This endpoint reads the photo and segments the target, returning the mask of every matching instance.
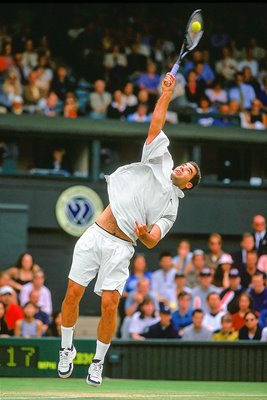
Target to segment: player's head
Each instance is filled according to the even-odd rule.
[[[173,184],[181,189],[191,189],[198,185],[201,179],[201,174],[199,166],[195,162],[191,161],[188,162],[183,164],[177,167],[172,171],[171,178]]]

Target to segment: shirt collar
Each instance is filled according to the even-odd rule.
[[[185,196],[184,192],[179,188],[177,186],[173,185],[174,191],[177,197],[182,198]]]

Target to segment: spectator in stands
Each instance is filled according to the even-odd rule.
[[[123,92],[122,96],[129,110],[130,110],[137,105],[138,101],[137,97],[134,93],[134,86],[132,82],[126,82],[125,86],[124,84]]]
[[[151,120],[151,115],[148,114],[148,108],[146,104],[138,104],[136,112],[130,114],[126,117],[127,121],[134,122],[150,122]]]
[[[248,110],[244,113],[247,126],[243,126],[252,129],[257,129],[262,130],[267,129],[267,114],[264,110],[261,101],[255,98],[252,102],[252,106],[251,110]]]
[[[18,337],[31,338],[41,337],[42,335],[42,322],[34,317],[37,311],[37,307],[33,303],[29,302],[27,302],[23,307],[24,318],[16,321],[14,331],[14,336]]]
[[[259,214],[253,217],[252,226],[253,230],[253,234],[255,241],[255,248],[258,254],[259,257],[263,254],[267,254],[267,237],[266,224],[266,220],[264,216]]]
[[[221,104],[218,106],[217,113],[218,111],[219,115],[213,117],[213,121],[212,125],[215,126],[233,126],[235,123],[236,120],[236,124],[240,125],[240,121],[239,117],[235,118],[231,116],[228,115],[230,115],[230,111],[229,106],[226,102],[226,104]]]
[[[152,109],[149,100],[149,93],[147,89],[139,89],[137,93],[137,98],[138,102],[135,108],[133,108],[133,112],[136,111],[137,111],[138,105],[146,105],[147,107],[147,112],[148,114],[153,111],[153,107]]]
[[[113,92],[124,84],[127,79],[127,56],[122,50],[119,44],[114,43],[111,49],[111,51],[105,54],[103,64],[105,68],[106,72],[106,79],[109,85],[109,91]]]
[[[216,270],[215,271],[213,279],[213,284],[217,287],[223,290],[223,289],[228,288],[230,284],[229,277],[229,273],[231,268],[233,264],[233,260],[230,254],[224,253],[220,258],[218,262],[218,266]]]
[[[244,317],[246,313],[250,310],[253,310],[253,301],[250,295],[249,294],[244,292],[239,297],[237,301],[238,311],[232,315],[234,329],[238,331],[240,328],[244,326]]]
[[[20,97],[22,100],[22,86],[19,80],[19,77],[15,69],[10,69],[8,72],[6,77],[3,83],[3,87],[2,89],[4,94],[6,94],[7,98],[7,105],[11,108],[13,102],[16,97]]]
[[[215,67],[216,73],[217,73],[219,77],[223,79],[223,83],[225,87],[229,87],[230,83],[234,80],[235,73],[238,72],[238,63],[235,58],[231,57],[230,53],[230,49],[227,47],[223,47],[221,51],[222,55],[222,58],[217,61],[216,60]]]
[[[53,71],[49,63],[48,59],[45,55],[41,55],[39,58],[38,63],[36,69],[38,73],[37,83],[38,87],[44,89],[48,94],[50,87],[53,77]]]
[[[211,102],[207,96],[206,95],[202,95],[202,96],[199,100],[198,104],[197,105],[196,112],[199,114],[211,114],[216,112],[217,111],[215,107],[213,107]],[[200,120],[199,118],[198,121]]]
[[[255,245],[254,238],[252,234],[248,232],[244,232],[246,233],[243,233],[242,238],[240,242],[240,250],[237,251],[231,254],[231,255],[233,259],[233,266],[239,270],[240,272],[245,268],[247,252],[253,250]]]
[[[66,96],[63,108],[63,116],[66,118],[77,118],[78,116],[78,103],[76,98],[73,92],[68,92],[66,95]]]
[[[191,261],[191,263],[185,268],[184,272],[186,276],[186,280],[189,287],[192,288],[196,287],[199,283],[199,277],[200,273],[205,266],[205,254],[203,250],[201,249],[195,249]]]
[[[158,269],[152,273],[152,290],[156,295],[159,302],[162,302],[169,306],[171,301],[175,298],[176,292],[175,275],[177,271],[173,266],[172,257],[170,252],[164,250],[159,257],[159,261],[160,269]]]
[[[252,105],[252,100],[256,99],[256,95],[254,90],[252,86],[244,83],[244,79],[243,74],[242,72],[237,72],[235,76],[235,84],[229,91],[229,100],[235,100],[238,102],[241,111],[248,110],[250,110]]]
[[[41,99],[45,98],[46,94],[45,90],[38,87],[36,82],[37,82],[38,75],[37,71],[31,71],[28,78],[29,82],[24,88],[24,93],[23,95],[25,106],[29,106],[23,108],[27,110],[31,112],[33,112],[38,110],[38,103]]]
[[[8,42],[7,42],[3,44],[3,48],[1,53],[0,54],[0,79],[2,82],[5,73],[14,65],[14,62],[12,52],[12,44]]]
[[[210,68],[211,72],[211,75],[210,73],[208,77],[205,76],[204,63],[201,61],[199,61],[195,63],[194,70],[195,71],[197,76],[197,80],[202,83],[205,88],[210,87],[212,84],[215,78],[215,76],[212,70]]]
[[[200,279],[200,284],[195,287],[192,291],[191,293],[192,299],[191,305],[194,309],[199,308],[201,308],[205,313],[210,311],[206,300],[208,295],[213,292],[218,293],[221,291],[212,284],[213,277],[210,268],[203,268],[200,273],[199,275]]]
[[[134,41],[131,45],[130,50],[130,54],[127,55],[127,66],[128,64],[127,71],[128,75],[130,79],[134,79],[140,74],[146,71],[147,67],[148,59],[148,57],[140,52],[140,43]]]
[[[252,52],[252,57],[258,61],[259,61],[265,58],[266,54],[266,50],[261,46],[258,44],[258,40],[256,36],[251,36],[249,39],[248,45]]]
[[[159,74],[157,74],[156,70],[156,66],[153,62],[149,62],[147,66],[147,71],[143,73],[141,73],[135,83],[139,88],[140,89],[147,89],[149,94],[149,102],[152,108],[153,107],[154,107],[156,103],[158,96],[158,86],[161,82],[161,78]]]
[[[260,256],[258,260],[257,267],[260,271],[265,273],[266,277],[267,275],[267,254],[264,254]]]
[[[113,96],[113,100],[111,103],[108,107],[107,112],[107,117],[113,119],[122,119],[124,116],[128,114],[127,111],[127,105],[122,92],[122,91],[118,89],[114,91]]]
[[[20,295],[20,303],[22,306],[28,302],[30,293],[33,289],[39,291],[40,298],[38,306],[39,306],[41,310],[45,312],[50,316],[52,313],[52,299],[51,292],[44,284],[45,278],[44,271],[40,270],[34,273],[32,282],[25,284],[21,290]]]
[[[232,325],[232,318],[231,314],[227,313],[221,317],[221,329],[213,334],[211,339],[217,341],[231,341],[238,340],[238,332],[234,330],[233,326]]]
[[[52,320],[49,325],[47,330],[45,336],[60,337],[61,337],[61,332],[62,318],[61,311],[55,311],[52,315]]]
[[[50,318],[48,314],[46,312],[42,311],[38,304],[39,304],[40,298],[40,294],[38,290],[34,289],[30,292],[29,298],[29,302],[30,302],[35,305],[37,311],[34,317],[42,322],[42,336],[47,330],[48,326],[50,322]]]
[[[221,104],[225,104],[228,100],[227,93],[225,89],[223,89],[221,81],[217,78],[213,82],[211,86],[205,90],[205,94],[208,98],[211,103],[212,106],[218,109],[218,108]]]
[[[131,273],[125,285],[124,292],[124,296],[127,297],[129,293],[136,290],[138,282],[139,282],[141,278],[148,278],[151,284],[152,274],[152,273],[148,271],[147,270],[147,265],[146,256],[142,253],[136,253],[132,261]]]
[[[112,97],[110,93],[105,90],[106,86],[106,81],[100,79],[94,82],[94,92],[90,93],[89,100],[89,107],[91,111],[89,112],[88,116],[92,119],[102,119],[106,118],[107,114],[107,110],[112,100]]]
[[[229,104],[229,114],[231,115],[235,115],[235,116],[239,115],[240,110],[240,106],[237,100],[233,99],[231,100],[230,100],[228,104]]]
[[[253,311],[249,311],[245,314],[244,319],[245,323],[243,327],[239,329],[239,340],[260,340],[261,338],[261,334],[262,330],[259,325],[258,322],[258,318],[257,314]]]
[[[262,329],[261,337],[261,341],[263,342],[267,342],[267,327],[266,327]]]
[[[215,79],[215,75],[213,70],[210,64],[209,63],[204,61],[204,52],[199,50],[194,50],[191,55],[192,59],[193,60],[188,60],[185,62],[184,71],[184,75],[187,75],[191,70],[195,70],[198,75],[199,72],[201,77],[204,81],[206,86],[210,86],[214,80]],[[200,67],[201,71],[198,72],[198,66],[196,70],[197,65],[202,66]]]
[[[247,46],[245,52],[245,57],[241,59],[238,65],[239,70],[242,71],[245,67],[249,67],[251,70],[252,76],[255,78],[257,78],[259,70],[259,66],[258,62],[253,56],[253,49],[249,46]]]
[[[24,285],[30,282],[32,282],[33,278],[33,270],[32,272],[34,262],[33,258],[31,254],[27,252],[21,254],[18,259],[15,265],[16,266],[11,267],[8,269],[6,271],[9,276],[10,280],[9,285],[19,293]]]
[[[204,81],[198,81],[196,71],[192,70],[188,72],[186,79],[185,91],[186,97],[188,104],[192,109],[196,109],[199,102],[205,91],[206,87],[206,85],[202,82]]]
[[[258,99],[260,100],[265,111],[267,111],[267,76],[263,78],[263,84],[259,90],[256,94]]]
[[[25,48],[23,53],[22,54],[22,62],[24,69],[25,73],[27,70],[29,76],[30,71],[31,71],[37,66],[38,62],[38,54],[34,49],[34,44],[32,39],[30,38],[26,40],[25,44]]]
[[[139,310],[140,305],[144,300],[146,296],[148,296],[152,299],[154,303],[155,309],[157,312],[159,309],[159,303],[157,298],[153,291],[151,289],[150,281],[148,278],[144,277],[140,278],[137,284],[136,290],[130,292],[125,302],[125,312],[126,316],[132,316],[135,312]]]
[[[64,102],[66,98],[66,94],[69,92],[74,92],[75,88],[75,83],[71,79],[69,75],[66,67],[60,64],[57,68],[55,75],[53,77],[52,82],[51,80],[50,90],[56,93],[59,99],[63,102]]]
[[[244,78],[244,83],[247,84],[251,85],[253,87],[256,94],[259,92],[260,88],[260,84],[257,78],[258,77],[253,77],[251,69],[249,66],[245,66],[242,70]]]
[[[265,282],[266,276],[264,276],[265,274],[260,271],[257,271],[252,277],[251,281],[251,285],[248,290],[248,293],[251,297],[253,301],[253,310],[259,313],[265,309],[267,309],[267,287],[265,286]]]
[[[173,265],[178,271],[182,271],[184,272],[189,263],[191,266],[192,255],[193,255],[191,251],[191,245],[189,241],[185,239],[183,239],[178,243],[177,250],[177,254],[172,259]]]
[[[204,312],[200,309],[195,309],[192,315],[192,319],[193,323],[190,325],[184,328],[184,332],[182,338],[182,340],[195,341],[203,341],[210,340],[213,333],[203,326]]]
[[[38,102],[38,107],[40,111],[40,113],[44,114],[45,116],[52,117],[59,115],[60,111],[60,106],[59,99],[56,93],[54,92],[50,92],[46,97],[45,99],[41,99],[39,103]]]
[[[236,268],[232,268],[229,272],[229,286],[220,293],[221,303],[221,308],[225,310],[226,310],[232,314],[236,313],[239,310],[237,302],[239,298],[239,297],[244,290],[241,285],[241,280],[239,270]]]
[[[184,328],[192,323],[192,319],[193,309],[191,306],[191,295],[188,293],[184,291],[185,292],[180,292],[177,297],[178,302],[178,306],[176,311],[172,312],[172,321],[175,328],[179,335],[179,336],[183,336],[183,330]]]
[[[7,324],[7,326],[11,336],[13,336],[14,332],[14,329],[16,321],[23,318],[23,310],[18,304],[14,302],[13,297],[14,291],[11,286],[2,286],[0,289],[0,301],[4,302],[5,308],[5,320]]]
[[[245,269],[241,271],[241,281],[242,287],[246,289],[250,287],[251,283],[252,277],[257,271],[262,272],[257,269],[258,256],[256,250],[252,250],[247,252],[246,265]]]
[[[185,291],[185,292],[189,293],[193,292],[191,288],[187,286],[187,280],[185,275],[184,272],[180,271],[177,271],[175,275],[176,291],[176,298],[174,299],[175,305],[176,308],[177,298],[178,294]]]
[[[145,337],[141,334],[145,333],[146,329],[160,321],[160,317],[156,314],[154,302],[148,295],[140,305],[140,310],[133,314],[130,321],[129,328],[130,337],[135,340],[145,340]]]
[[[9,336],[9,330],[7,324],[5,320],[5,305],[1,300],[0,303],[0,337],[4,337]]]
[[[26,85],[27,83],[27,78],[29,74],[30,71],[26,69],[23,65],[23,57],[21,52],[16,52],[14,55],[14,64],[12,68],[13,69],[16,71],[19,77],[19,80],[22,85]]]
[[[163,49],[163,45],[164,41],[162,37],[156,37],[158,38],[154,38],[151,48],[151,55],[150,57],[153,63],[155,63],[156,67],[156,70],[158,74],[161,74],[163,69],[166,56]]]
[[[219,293],[214,292],[210,292],[212,293],[209,293],[206,300],[208,307],[209,311],[204,315],[203,324],[204,327],[213,332],[214,332],[221,329],[221,318],[225,313],[226,312],[221,310],[220,297]]]
[[[207,267],[212,269],[212,273],[214,273],[218,266],[220,258],[224,253],[223,249],[222,248],[222,236],[217,233],[213,233],[209,236],[208,241],[208,245],[209,251],[206,255],[205,262]]]
[[[170,307],[167,306],[162,303],[161,302],[159,314],[160,320],[160,321],[149,327],[149,328],[141,335],[147,339],[177,339],[180,337],[177,333],[177,331],[174,326],[172,320],[172,315]]]

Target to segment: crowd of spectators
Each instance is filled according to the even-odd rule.
[[[156,20],[148,20],[143,24],[129,20],[126,26],[115,21],[112,26],[103,19],[100,23],[79,18],[75,18],[64,34],[67,45],[64,55],[57,53],[48,32],[43,33],[36,37],[29,26],[21,28],[21,32],[15,32],[14,28],[4,23],[0,24],[0,112],[19,115],[23,113],[44,115],[48,117],[62,116],[66,118],[75,118],[82,116],[91,119],[113,119],[137,122],[149,122],[155,104],[161,92],[161,81],[165,73],[170,70],[177,55],[177,48],[171,28],[164,30],[155,29]],[[229,126],[238,125],[244,128],[267,129],[267,46],[256,33],[250,36],[246,42],[240,42],[220,25],[220,32],[210,28],[201,44],[185,58],[178,74],[166,121],[175,124],[180,121],[195,122],[204,126]]]
[[[239,248],[229,254],[224,249],[222,236],[218,233],[210,234],[207,245],[208,250],[192,249],[190,241],[186,239],[179,240],[175,254],[168,250],[161,253],[159,259],[159,265],[149,271],[147,256],[141,253],[136,253],[132,261],[130,272],[119,306],[119,324],[116,336],[123,339],[144,340],[151,338],[158,338],[192,340],[267,340],[267,241],[266,218],[259,214],[253,217],[252,225],[253,231],[243,233]],[[46,286],[45,272],[34,260],[28,251],[20,256],[15,265],[0,271],[0,336],[22,337],[61,336],[61,319],[60,304],[53,310],[51,290]]]

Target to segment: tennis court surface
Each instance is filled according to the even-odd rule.
[[[162,381],[105,379],[101,387],[96,388],[88,386],[85,382],[85,379],[72,379],[62,380],[58,378],[0,378],[0,400],[28,400],[73,399],[77,400],[88,399],[107,399],[111,400],[142,399],[169,400],[173,399],[196,400],[204,399],[211,400],[260,400],[267,399],[267,383],[233,382]]]

